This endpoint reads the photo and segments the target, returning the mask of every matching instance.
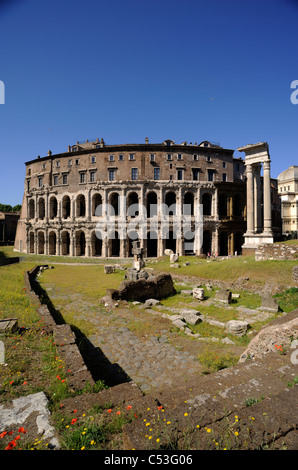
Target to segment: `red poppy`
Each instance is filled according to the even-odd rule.
[[[24,427],[20,427],[18,430],[18,432],[20,432],[24,434],[28,431],[27,430],[26,431]]]

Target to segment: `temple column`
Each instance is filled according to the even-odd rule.
[[[252,165],[248,164],[246,165],[247,183],[247,234],[253,234],[254,232],[254,190]]]
[[[264,233],[272,234],[272,230],[271,209],[271,193],[270,170],[270,161],[267,161],[263,163],[263,197],[264,219]]]
[[[254,174],[253,172],[254,180],[254,228],[255,232],[261,232],[262,230],[261,208],[261,188],[260,175],[261,165],[257,164],[258,165],[254,165]]]

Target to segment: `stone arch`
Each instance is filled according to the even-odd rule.
[[[204,193],[202,197],[203,213],[203,215],[207,216],[211,216],[212,200],[212,195],[209,193]]]
[[[146,197],[147,202],[146,207],[147,213],[147,217],[150,218],[156,215],[157,215],[157,209],[158,199],[157,195],[155,191],[151,191],[147,193],[147,199]]]
[[[175,254],[176,252],[176,238],[174,230],[169,230],[167,233],[165,244],[165,248],[168,249],[172,250]]]
[[[113,215],[118,216],[119,214],[119,201],[120,197],[118,193],[116,192],[112,192],[109,196],[109,205],[111,206],[112,212],[110,215]]]
[[[45,245],[45,236],[43,231],[39,231],[37,235],[38,250],[38,254],[44,254],[45,250],[44,251]]]
[[[194,214],[194,196],[193,192],[189,191],[187,191],[184,195],[183,202],[184,206],[183,207],[183,214],[193,216]]]
[[[35,216],[35,203],[33,199],[30,199],[28,203],[28,215],[29,219],[33,219]]]
[[[85,217],[86,213],[86,202],[85,197],[83,194],[79,194],[76,199],[76,216],[79,217]]]
[[[147,257],[157,257],[158,249],[158,236],[156,231],[152,230],[147,232]]]
[[[35,237],[34,232],[30,232],[29,235],[29,253],[34,253],[35,249],[34,245],[35,241]]]
[[[69,196],[68,195],[64,195],[62,199],[62,218],[65,219],[69,218],[71,214],[71,200]]]
[[[50,205],[50,212],[49,210],[50,215],[49,219],[55,219],[53,218],[57,217],[58,211],[58,204],[57,200],[55,196],[51,196],[49,203]]]
[[[132,216],[130,217],[135,217],[139,215],[139,197],[137,193],[138,192],[132,191],[128,193],[127,198],[127,215]]]
[[[85,232],[82,230],[78,230],[75,235],[75,256],[85,256],[86,252],[86,241]]]
[[[117,231],[114,231],[110,233],[109,240],[109,256],[112,257],[119,257],[120,255],[120,242],[119,235]]]
[[[41,221],[42,220],[45,218],[45,201],[43,197],[40,197],[38,201],[38,217]]]
[[[168,215],[176,215],[176,195],[174,191],[168,191],[165,196],[165,204],[167,207],[168,211]]]
[[[220,193],[218,197],[218,215],[222,217],[226,217],[228,214],[228,199],[226,194],[222,193]]]
[[[227,256],[228,254],[228,234],[226,231],[222,231],[219,235],[219,255],[222,256]]]
[[[92,216],[98,216],[98,217],[102,216],[102,206],[103,202],[102,201],[102,197],[100,193],[94,193],[92,197]]]
[[[70,236],[69,232],[65,230],[61,234],[61,253],[63,256],[67,256],[70,255]]]
[[[49,255],[56,255],[56,249],[57,237],[56,232],[52,231],[51,231],[48,236],[49,250]]]
[[[207,255],[210,254],[211,256],[212,246],[212,235],[210,230],[204,230],[203,233],[203,244],[202,246],[203,254]]]
[[[92,231],[91,236],[91,256],[102,256],[102,239],[97,236],[98,235],[96,231]]]
[[[184,235],[184,249],[185,255],[190,255],[194,254],[194,247],[195,237],[195,233],[189,230]]]

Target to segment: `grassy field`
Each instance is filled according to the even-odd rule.
[[[65,433],[70,434],[71,422],[70,416],[61,418],[60,402],[73,395],[67,386],[67,376],[63,370],[63,364],[59,358],[51,335],[44,335],[36,306],[27,294],[24,282],[24,272],[30,270],[37,264],[47,264],[54,263],[54,269],[44,271],[40,279],[42,287],[49,287],[48,295],[67,323],[76,326],[86,337],[94,332],[94,326],[88,323],[88,315],[98,315],[100,308],[99,299],[106,294],[106,288],[117,288],[124,277],[124,271],[119,271],[108,275],[104,275],[103,264],[120,262],[114,259],[109,260],[30,255],[22,255],[23,263],[0,267],[0,319],[17,318],[20,331],[1,338],[5,344],[5,367],[0,364],[0,403],[5,403],[13,398],[43,390],[49,399],[51,412],[55,414],[56,426],[63,439],[64,448],[81,448],[87,445],[83,438],[85,431],[81,430],[69,442]],[[162,307],[175,307],[183,305],[192,308],[192,297],[181,294],[182,289],[187,289],[182,280],[195,278],[233,282],[242,277],[249,278],[248,286],[263,288],[267,282],[277,283],[285,290],[275,297],[282,310],[286,312],[298,307],[298,289],[292,285],[292,268],[298,261],[273,261],[255,262],[253,257],[241,257],[210,262],[194,257],[184,257],[179,259],[180,268],[170,268],[169,258],[165,257],[147,265],[158,272],[169,272],[181,276],[181,281],[174,279],[178,295],[162,300]],[[97,448],[106,448],[114,437],[119,435],[124,422],[119,415],[109,422],[102,422],[102,410],[93,410],[88,419],[92,416],[92,423],[87,425],[89,448],[92,442],[99,441]],[[130,313],[131,330],[138,334],[153,334],[156,320],[149,325],[149,313],[144,321],[146,313],[140,314],[131,304],[128,309]],[[232,365],[231,357],[224,348],[222,355],[216,355],[219,364],[215,363],[213,346],[201,350],[201,361],[212,368]],[[203,314],[224,322],[235,318],[235,309],[220,308],[211,305],[199,308]],[[241,291],[241,298],[233,303],[232,307],[243,305],[250,308],[260,307],[260,295],[256,292]],[[216,331],[216,327],[200,324],[193,331],[199,331],[202,336],[222,335],[220,331]],[[18,256],[11,247],[0,247],[0,256]],[[215,292],[206,290],[206,294],[211,300]],[[27,432],[27,448],[33,445]],[[130,266],[131,260],[121,260]],[[189,266],[182,266],[186,262],[190,262]],[[85,264],[80,266],[75,263]]]

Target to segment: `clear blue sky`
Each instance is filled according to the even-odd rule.
[[[272,163],[271,176],[275,178],[291,165],[298,164],[298,106],[291,103],[291,82],[298,79],[298,2],[293,0],[118,0],[0,0],[0,79],[5,83],[5,104],[0,104],[0,202],[14,205],[22,202],[25,172],[24,162],[46,154],[49,149],[54,153],[64,152],[75,141],[103,137],[107,143],[143,143],[147,136],[152,143],[172,138],[176,143],[212,140],[229,149],[262,141],[268,141]]]

